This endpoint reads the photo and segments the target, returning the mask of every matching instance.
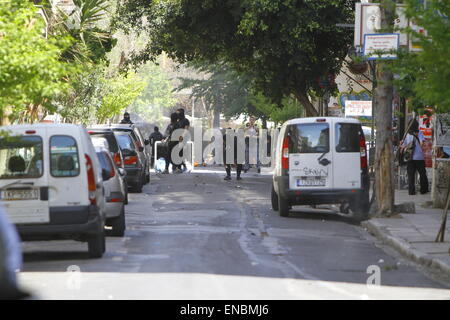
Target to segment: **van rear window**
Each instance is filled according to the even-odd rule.
[[[290,153],[320,153],[329,152],[329,127],[328,123],[310,123],[306,124],[301,124],[291,125],[287,133],[290,137],[290,141],[289,150]]]
[[[106,133],[104,132],[90,132],[91,137],[93,140],[96,139],[102,139],[102,138],[106,140],[108,144],[108,149],[110,152],[117,153],[119,150],[119,148],[113,132]]]
[[[130,135],[128,133],[122,132],[121,133],[117,132],[116,135],[117,140],[119,144],[121,150],[127,150],[125,149],[131,150],[135,150],[135,146]]]
[[[336,151],[342,153],[360,152],[360,137],[363,133],[360,125],[353,123],[336,123]]]
[[[73,177],[78,175],[80,171],[79,159],[78,152],[78,148],[75,139],[69,136],[52,136],[50,140],[50,171],[52,176],[57,177]]]
[[[37,178],[42,176],[43,172],[43,142],[41,137],[37,136],[9,136],[0,138],[0,179],[32,178]]]

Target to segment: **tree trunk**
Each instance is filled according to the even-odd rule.
[[[389,216],[394,213],[395,189],[393,170],[394,157],[393,150],[392,123],[393,75],[387,68],[383,62],[378,62],[376,69],[377,88],[374,91],[375,122],[377,131],[376,136],[375,176],[375,186],[374,190],[377,209],[378,214]],[[381,3],[381,28],[387,30],[392,29],[393,27],[395,8],[389,0],[383,0]]]
[[[306,92],[300,89],[294,93],[294,95],[304,108],[307,117],[311,117],[318,116],[318,112],[313,105],[309,99]]]

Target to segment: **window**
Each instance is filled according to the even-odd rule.
[[[0,179],[27,178],[37,178],[43,175],[43,145],[42,138],[38,136],[9,136],[0,139]]]
[[[90,132],[91,138],[94,142],[95,139],[105,139],[107,142],[107,147],[111,153],[112,152],[115,153],[119,151],[119,148],[117,144],[116,138],[114,137],[114,133],[110,132],[106,133],[102,132]]]
[[[336,151],[343,153],[356,152],[360,152],[360,134],[362,134],[361,129],[359,124],[349,123],[336,123]]]
[[[127,149],[131,151],[131,150],[135,150],[135,146],[133,141],[132,140],[130,135],[126,133],[116,133],[117,140],[122,151]]]
[[[66,136],[52,136],[50,140],[50,157],[51,163],[50,167],[51,175],[55,177],[73,177],[78,175],[80,171],[79,158],[78,153],[78,149],[75,141],[72,137]]]
[[[326,123],[314,123],[310,124],[299,124],[290,126],[288,131],[288,135],[290,135],[290,142],[291,140],[289,153],[320,153],[329,152],[329,125]]]

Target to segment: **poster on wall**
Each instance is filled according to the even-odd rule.
[[[435,133],[436,161],[450,161],[450,114],[436,114],[435,117]]]
[[[371,117],[372,115],[372,101],[371,101],[346,100],[348,101],[345,101],[345,116],[348,117],[361,117],[359,116],[367,117]]]

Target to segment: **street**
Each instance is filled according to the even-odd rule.
[[[200,168],[191,173],[163,175],[152,173],[151,183],[145,186],[142,194],[130,193],[130,202],[126,209],[127,230],[124,238],[107,237],[106,252],[102,259],[88,259],[85,243],[71,241],[23,242],[24,267],[19,276],[20,283],[39,299],[433,299],[450,299],[449,286],[439,279],[434,280],[429,273],[408,262],[378,242],[358,224],[326,208],[294,207],[288,218],[281,217],[270,208],[271,174],[258,175],[255,170],[243,175],[243,180],[237,182],[233,171],[231,181],[224,181],[223,168]],[[379,277],[371,277],[378,269]]]

